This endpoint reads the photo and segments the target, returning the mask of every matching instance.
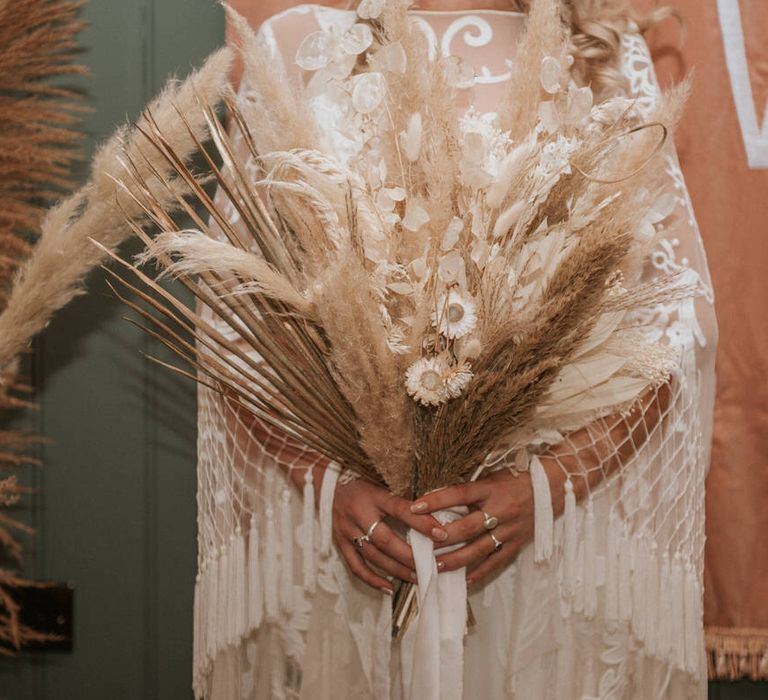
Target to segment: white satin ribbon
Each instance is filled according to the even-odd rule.
[[[438,574],[432,540],[413,530],[409,530],[408,539],[413,551],[418,581],[418,616],[409,626],[401,642],[401,664],[404,697],[408,700],[461,700],[463,692],[463,643],[466,626],[467,592],[465,569]],[[444,525],[465,516],[469,509],[465,507],[436,512],[432,515]],[[438,554],[456,549],[458,545],[439,549]]]

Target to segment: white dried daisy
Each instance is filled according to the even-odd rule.
[[[457,398],[463,393],[473,376],[469,364],[463,363],[449,369],[444,381],[449,398]]]
[[[463,296],[454,289],[442,296],[438,303],[437,312],[433,314],[432,324],[438,328],[441,334],[449,338],[460,338],[470,333],[476,328],[477,320],[476,307],[471,298]]]
[[[406,372],[406,387],[410,396],[426,406],[436,406],[446,402],[450,397],[444,377],[450,369],[445,360],[440,357],[420,358],[410,366]]]

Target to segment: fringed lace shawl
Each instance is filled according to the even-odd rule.
[[[675,347],[678,360],[666,400],[656,397],[662,418],[649,423],[618,469],[608,467],[626,444],[605,451],[606,435],[637,435],[637,422],[647,420],[643,413],[601,419],[590,426],[596,448],[572,445],[573,456],[589,454],[582,471],[568,474],[563,516],[553,519],[547,477],[534,457],[530,465],[536,493],[536,540],[522,551],[515,563],[470,595],[478,626],[465,638],[464,696],[495,698],[705,698],[706,678],[702,620],[702,581],[704,530],[704,483],[709,458],[716,336],[712,294],[705,256],[673,144],[666,151],[669,212],[653,224],[658,242],[647,267],[647,276],[682,270],[701,288],[699,297],[650,309],[657,342]],[[402,679],[410,662],[390,640],[390,599],[350,578],[330,539],[330,507],[337,474],[329,468],[324,484],[313,484],[310,471],[302,493],[286,477],[290,466],[277,450],[266,451],[212,391],[199,388],[198,489],[199,561],[194,610],[194,685],[196,696],[222,700],[269,698],[408,698]],[[523,17],[511,12],[413,12],[435,52],[460,53],[476,67],[475,106],[482,111],[494,103],[495,90],[509,75],[510,32],[517,31]],[[270,19],[260,30],[260,39],[270,44],[275,59],[296,73],[292,58],[302,38],[312,31],[348,26],[351,13],[306,4]],[[640,34],[629,33],[622,38],[622,68],[638,106],[650,113],[660,94],[647,48]],[[339,147],[357,135],[337,132],[332,97],[320,98],[314,106],[330,143]],[[576,503],[571,484],[587,470],[601,469],[606,476],[583,502]],[[315,490],[321,489],[319,510],[314,507]],[[247,98],[247,76],[240,95]]]

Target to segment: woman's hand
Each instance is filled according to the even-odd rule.
[[[526,473],[516,477],[507,469],[501,469],[475,482],[435,491],[417,500],[411,507],[412,512],[421,514],[434,512],[456,506],[465,505],[473,509],[468,515],[444,527],[449,536],[440,544],[445,545],[468,542],[452,552],[437,556],[438,571],[445,572],[467,567],[467,583],[476,583],[498,569],[514,560],[522,547],[534,538],[534,510],[533,491],[530,476]],[[490,531],[484,527],[485,514],[498,518],[498,525]],[[502,548],[496,552],[494,540],[490,537],[489,531],[502,543]],[[557,478],[557,473],[552,473],[549,479]],[[553,494],[557,490],[552,482]]]
[[[365,583],[388,594],[392,594],[393,590],[390,582],[374,571],[373,566],[387,575],[411,582],[416,582],[413,556],[410,546],[383,521],[378,524],[368,541],[358,548],[353,544],[353,538],[366,534],[373,523],[388,516],[397,520],[438,542],[444,542],[448,535],[445,528],[430,515],[413,513],[410,508],[410,502],[362,479],[357,479],[348,483],[337,485],[333,505],[333,539],[352,573]]]

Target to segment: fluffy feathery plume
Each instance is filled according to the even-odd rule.
[[[244,18],[225,4],[228,19],[236,31],[236,45],[244,64],[243,85],[241,91],[243,98],[240,102],[241,111],[249,122],[263,124],[265,128],[254,130],[251,135],[255,140],[258,151],[264,152],[317,147],[317,139],[314,118],[307,106],[306,100],[302,99],[302,89],[300,85],[291,83],[281,62],[275,61],[269,46],[259,38]]]
[[[430,62],[426,57],[427,48],[419,29],[405,19],[408,2],[388,3],[374,29],[385,50],[391,51],[394,45],[406,56],[402,71],[385,70],[387,98],[386,118],[390,120],[390,128],[381,133],[385,146],[383,153],[388,170],[395,175],[395,180],[424,211],[423,219],[436,228],[445,228],[452,217],[452,211],[443,204],[450,199],[459,174],[458,162],[459,136],[454,113],[454,92],[463,67],[452,59]],[[414,253],[421,250],[427,241],[425,234],[429,229],[417,220],[413,246]],[[413,153],[407,154],[409,137],[419,148],[412,147]]]
[[[137,258],[138,265],[153,258],[177,256],[173,262],[163,269],[163,274],[192,276],[212,272],[222,279],[221,285],[230,295],[258,293],[284,303],[304,315],[311,316],[313,309],[312,301],[296,289],[260,257],[248,251],[239,250],[226,243],[201,237],[195,232],[162,233],[151,240],[145,253]],[[247,278],[247,283],[226,286],[232,279]]]
[[[398,492],[405,492],[411,486],[410,465],[415,445],[411,429],[414,406],[403,390],[403,377],[398,356],[388,348],[386,329],[382,324],[377,300],[367,289],[366,272],[354,255],[345,255],[329,270],[325,280],[323,297],[318,300],[319,327],[323,328],[334,341],[331,348],[331,357],[338,376],[338,386],[356,414],[354,422],[361,446],[383,480]],[[393,434],[400,436],[395,440],[391,439]]]
[[[560,2],[556,0],[536,0],[532,5],[527,19],[527,27],[517,47],[515,57],[515,67],[502,100],[499,111],[502,130],[510,130],[512,137],[516,142],[536,125],[543,87],[540,81],[531,77],[540,75],[542,61],[546,59],[563,62],[568,62],[567,45],[567,31],[560,15]]]
[[[88,272],[104,260],[104,252],[89,242],[90,237],[112,251],[132,231],[127,221],[146,222],[148,217],[140,201],[149,194],[174,210],[179,207],[178,198],[188,185],[175,178],[161,149],[169,149],[184,163],[197,151],[206,131],[206,118],[202,105],[216,104],[225,94],[232,53],[225,48],[212,55],[202,68],[182,82],[172,82],[150,105],[134,127],[121,129],[101,147],[94,158],[91,179],[80,189],[51,210],[41,224],[41,237],[34,250],[15,277],[5,310],[0,316],[0,368],[15,357],[44,326],[54,313],[83,291],[82,281]],[[153,143],[148,135],[159,132],[163,134],[162,143]]]

